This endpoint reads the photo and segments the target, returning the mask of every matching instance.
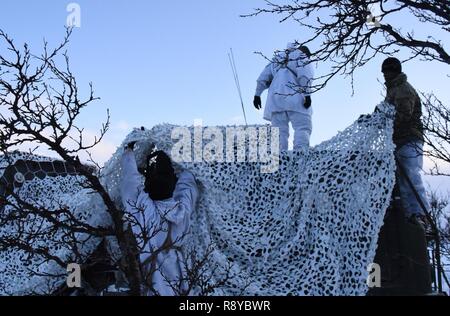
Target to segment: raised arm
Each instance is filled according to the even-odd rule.
[[[145,260],[152,251],[148,240],[154,237],[157,232],[161,229],[160,217],[157,215],[154,203],[147,194],[141,194],[144,190],[143,180],[141,175],[138,171],[134,153],[132,149],[127,148],[122,157],[121,166],[122,168],[120,188],[122,201],[126,212],[131,215],[133,219],[131,227],[139,246],[142,250],[140,257],[141,261]]]
[[[189,171],[185,171],[179,174],[177,184],[173,196],[174,200],[178,202],[178,207],[173,210],[167,214],[166,218],[170,221],[176,223],[181,223],[185,218],[189,217],[191,213],[194,209],[198,198],[199,192],[197,184],[195,178]]]
[[[136,205],[139,193],[143,191],[144,188],[141,175],[138,171],[134,152],[130,149],[125,149],[125,152],[123,154],[121,164],[121,177],[120,190],[121,194],[122,202],[127,211],[133,206]]]

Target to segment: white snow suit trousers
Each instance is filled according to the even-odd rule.
[[[299,150],[303,148],[309,148],[310,138],[312,131],[312,124],[311,115],[306,114],[298,112],[290,111],[285,111],[281,112],[273,112],[271,118],[271,122],[273,127],[279,127],[280,143],[280,151],[284,151],[288,150],[289,128],[289,123],[290,121],[294,130],[294,150]]]

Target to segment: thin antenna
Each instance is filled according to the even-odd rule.
[[[243,99],[241,90],[240,83],[239,79],[235,62],[234,54],[232,48],[230,48],[230,53],[229,51],[228,56],[230,64],[233,74],[236,86],[240,100],[244,117],[245,122],[246,126],[248,126]]]

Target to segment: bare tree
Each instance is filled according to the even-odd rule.
[[[281,15],[281,22],[292,20],[298,22],[299,26],[303,28],[305,39],[297,44],[302,45],[313,44],[319,48],[312,51],[311,63],[329,61],[332,66],[328,72],[316,78],[315,90],[322,89],[333,78],[337,75],[350,76],[353,84],[353,76],[356,69],[364,66],[378,54],[391,55],[396,53],[403,49],[410,52],[409,60],[419,58],[428,61],[435,61],[450,65],[450,56],[443,43],[431,36],[424,38],[416,37],[413,30],[403,31],[401,25],[392,25],[386,21],[397,21],[400,15],[406,15],[414,20],[424,28],[445,32],[450,32],[450,4],[445,0],[426,1],[422,0],[398,0],[394,1],[374,0],[312,0],[306,1],[296,0],[286,1],[282,4],[278,4],[265,0],[266,7],[255,9],[255,12],[244,16],[246,17],[267,14]],[[379,15],[375,16],[371,10],[374,6],[379,8]]]
[[[430,175],[446,176],[450,176],[450,125],[450,109],[432,93],[427,94],[423,92],[422,97],[425,113],[423,120],[425,131],[425,142],[427,145],[424,151],[433,163],[433,167],[430,171]]]
[[[72,249],[75,254],[80,247],[74,233],[83,233],[90,237],[114,236],[117,240],[124,258],[125,265],[121,267],[125,273],[129,282],[131,295],[140,295],[140,286],[139,263],[137,259],[137,251],[132,245],[132,235],[124,229],[123,212],[118,209],[99,179],[98,174],[92,172],[91,168],[80,162],[78,155],[91,149],[101,142],[109,126],[109,112],[97,138],[89,144],[84,138],[84,130],[77,123],[82,110],[98,99],[94,95],[92,84],[86,99],[82,98],[77,82],[69,66],[69,57],[63,50],[68,44],[72,29],[67,29],[66,36],[60,45],[54,49],[49,49],[45,41],[42,55],[33,55],[26,43],[21,50],[17,47],[12,39],[4,32],[0,30],[0,39],[6,50],[0,56],[0,147],[5,157],[9,157],[11,152],[19,146],[42,146],[52,151],[77,172],[85,180],[80,184],[100,196],[113,223],[113,227],[93,227],[75,217],[63,206],[58,211],[48,211],[44,205],[37,207],[18,195],[14,195],[14,199],[3,197],[2,202],[13,206],[8,214],[2,214],[2,223],[14,221],[16,226],[21,227],[21,221],[33,219],[33,229],[19,229],[13,239],[3,235],[0,241],[0,249],[12,247],[23,250],[31,256],[40,255],[44,261],[51,261],[66,269],[66,262],[52,255],[44,245],[34,246],[33,241],[40,237],[51,238],[56,231],[61,230],[67,240],[61,242]],[[38,229],[50,223],[43,232]],[[13,195],[13,188],[9,188],[9,193]],[[63,57],[62,68],[59,58]]]
[[[159,253],[173,250],[180,251],[176,245],[187,236],[170,241],[155,250],[150,241],[159,233],[168,233],[164,213],[159,225],[153,225],[144,209],[135,204],[135,213],[128,213],[118,206],[102,182],[100,168],[89,151],[101,142],[109,127],[109,111],[97,137],[91,142],[85,141],[84,130],[79,124],[81,111],[99,99],[94,96],[93,85],[84,99],[69,65],[69,57],[64,50],[68,43],[72,30],[67,28],[66,36],[60,45],[54,49],[49,49],[45,41],[43,55],[33,55],[26,44],[20,50],[6,33],[0,30],[0,40],[5,43],[6,52],[0,51],[0,150],[3,155],[0,159],[0,171],[4,172],[0,180],[0,227],[12,227],[7,233],[0,232],[0,251],[19,250],[22,255],[20,260],[27,269],[29,276],[43,276],[46,283],[45,290],[33,291],[25,294],[59,294],[71,292],[60,282],[67,277],[66,269],[69,263],[80,263],[86,273],[98,264],[104,262],[125,277],[126,286],[129,295],[159,294],[154,287],[152,277],[158,267],[154,264]],[[56,196],[41,203],[37,196],[28,196],[29,192],[24,191],[17,170],[28,170],[34,168],[22,160],[13,159],[17,154],[16,150],[26,146],[32,148],[28,155],[32,160],[35,148],[45,148],[56,154],[61,161],[27,162],[43,169],[50,165],[51,172],[57,177],[55,163],[68,175],[77,176],[74,191],[84,189],[90,194],[99,196],[111,219],[112,225],[101,226],[89,224],[88,217],[89,209],[80,214],[74,214],[72,209],[60,202]],[[193,251],[186,253],[190,260],[184,263],[185,274],[178,280],[168,280],[176,295],[190,295],[195,288],[202,295],[207,295],[220,286],[229,278],[228,273],[216,283],[210,281],[206,276],[210,250],[200,257]],[[106,261],[103,239],[113,237],[119,245],[121,259]],[[99,294],[85,282],[82,293],[90,295]],[[78,157],[83,153],[87,153],[91,165],[83,164]],[[40,269],[41,265],[55,264],[59,269],[50,271]],[[149,260],[142,262],[138,259],[141,255],[148,256]],[[93,245],[93,250],[86,252],[87,245]],[[5,168],[1,166],[2,161],[8,162]],[[67,255],[61,255],[62,248]]]

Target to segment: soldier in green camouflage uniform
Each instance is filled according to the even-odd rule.
[[[394,105],[396,109],[396,115],[394,123],[394,129],[393,140],[397,148],[396,153],[398,161],[402,166],[426,208],[429,209],[429,206],[420,172],[423,166],[423,153],[424,131],[421,119],[422,115],[421,101],[417,92],[407,80],[407,76],[402,71],[402,66],[400,61],[395,58],[388,58],[383,62],[382,69],[386,81],[387,93],[385,101]],[[398,181],[401,196],[402,204],[405,210],[407,217],[416,219],[422,222],[426,221],[424,211],[405,177],[401,175]]]

